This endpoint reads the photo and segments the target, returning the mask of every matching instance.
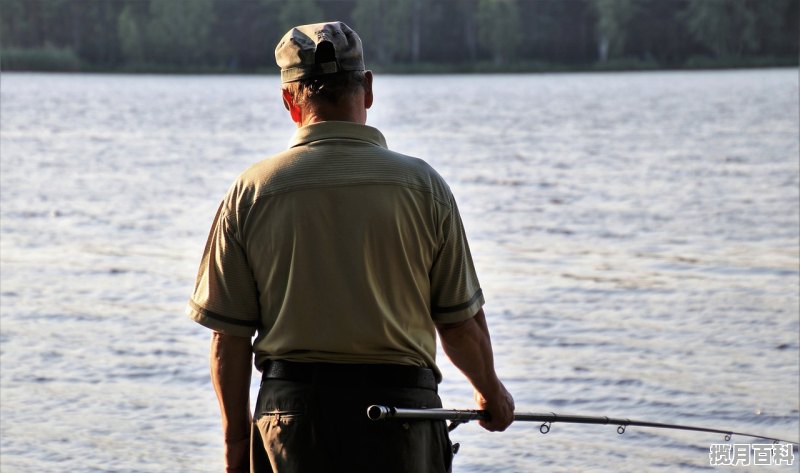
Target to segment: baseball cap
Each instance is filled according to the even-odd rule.
[[[361,71],[365,70],[361,40],[355,31],[342,22],[338,21],[297,26],[288,31],[279,42],[275,50],[276,61],[281,70],[281,82],[286,83],[312,77],[344,71]]]

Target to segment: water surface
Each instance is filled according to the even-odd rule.
[[[378,76],[369,123],[383,130],[391,149],[425,158],[449,181],[459,203],[484,291],[498,369],[521,410],[596,415],[710,426],[798,439],[800,424],[798,197],[798,78],[796,69],[755,71],[463,76]],[[1,263],[0,396],[3,471],[71,471],[104,472],[221,471],[222,450],[217,407],[207,369],[208,332],[182,316],[215,208],[233,178],[249,165],[284,148],[294,128],[281,105],[276,77],[3,74],[1,83],[0,174],[0,259]],[[455,472],[690,471],[708,469],[708,445],[724,441],[718,435],[631,428],[620,437],[613,426],[554,425],[549,435],[540,435],[538,425],[518,423],[502,434],[488,434],[475,425],[460,426],[451,437],[462,445]],[[440,389],[446,406],[472,408],[471,388],[440,353],[445,380]]]

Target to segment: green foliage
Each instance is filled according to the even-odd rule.
[[[0,0],[0,44],[7,46],[12,44],[16,46],[27,47],[31,46],[31,33],[33,29],[26,6],[25,0]]]
[[[519,6],[517,0],[479,0],[477,15],[479,40],[486,49],[490,51],[495,64],[500,65],[505,64],[516,58],[522,35]]]
[[[388,64],[396,62],[415,62],[417,53],[414,46],[419,43],[420,0],[397,0],[393,2],[387,2],[383,0],[357,0],[353,13],[353,28],[360,34],[365,50],[365,57],[370,57],[378,64]]]
[[[215,18],[210,35],[208,61],[214,64],[221,64],[228,70],[246,69],[251,70],[266,65],[274,65],[274,47],[285,32],[279,24],[278,14],[279,4],[278,0],[243,1],[239,0],[214,0]]]
[[[655,70],[660,68],[659,64],[653,60],[642,60],[628,57],[626,58],[610,59],[606,61],[601,61],[594,65],[593,70],[600,71],[620,71],[643,70]]]
[[[213,19],[213,5],[212,0],[192,0],[190,1],[154,1],[150,3],[150,18],[146,26],[148,59],[154,62],[184,65],[196,64],[204,58],[208,48],[208,36]]]
[[[692,56],[683,64],[683,68],[690,69],[714,69],[737,68],[754,68],[777,67],[798,67],[800,64],[798,57],[794,56],[782,56],[778,57],[770,56],[754,56],[750,57],[732,56],[712,58],[708,56]]]
[[[756,23],[756,17],[753,11],[749,8],[747,0],[690,0],[687,9],[682,15],[690,33],[696,40],[708,48],[716,57],[737,56],[755,50],[758,46],[755,27]]]
[[[144,57],[144,49],[143,38],[141,33],[142,27],[140,20],[136,16],[130,4],[124,8],[119,16],[117,24],[117,29],[122,51],[124,56],[128,62],[139,63],[143,61]]]
[[[749,6],[755,18],[755,34],[758,45],[758,52],[762,54],[789,55],[797,56],[797,47],[800,36],[800,3],[796,0],[769,0],[752,2]]]
[[[386,40],[384,33],[388,17],[387,13],[390,7],[387,3],[380,0],[358,0],[353,11],[353,27],[359,34],[362,39],[365,58],[372,58],[371,61],[378,64],[388,64],[392,55],[391,46]]]
[[[597,13],[597,28],[599,35],[601,60],[616,59],[622,57],[625,50],[626,42],[631,23],[637,14],[639,6],[637,0],[595,0],[595,6]]]
[[[281,32],[284,33],[293,27],[299,25],[317,23],[327,21],[322,10],[317,4],[315,0],[292,0],[284,3],[279,15],[279,20],[281,28]]]
[[[282,35],[294,25],[339,19],[356,28],[363,40],[367,65],[390,71],[516,71],[674,67],[796,63],[798,55],[800,0],[0,0],[0,44],[5,49],[4,68],[16,68],[151,71],[275,71],[273,48]]]
[[[5,70],[30,71],[76,71],[81,70],[82,63],[73,50],[68,48],[58,48],[50,46],[39,48],[9,48],[0,50],[0,69]]]

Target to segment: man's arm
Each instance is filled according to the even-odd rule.
[[[214,331],[212,335],[210,355],[211,378],[220,406],[225,448],[225,464],[227,473],[249,472],[249,457],[251,416],[249,402],[249,397],[252,363],[252,346],[249,338],[227,335]]]
[[[462,371],[475,388],[475,398],[479,408],[487,410],[491,416],[488,421],[480,421],[481,426],[490,431],[503,431],[513,422],[514,408],[514,402],[512,397],[498,378],[494,368],[492,347],[484,312],[482,308],[474,317],[462,322],[451,324],[436,324],[444,351],[456,367]]]

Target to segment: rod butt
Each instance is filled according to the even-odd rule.
[[[391,414],[391,408],[384,406],[372,405],[367,408],[367,417],[371,420],[382,420]]]

